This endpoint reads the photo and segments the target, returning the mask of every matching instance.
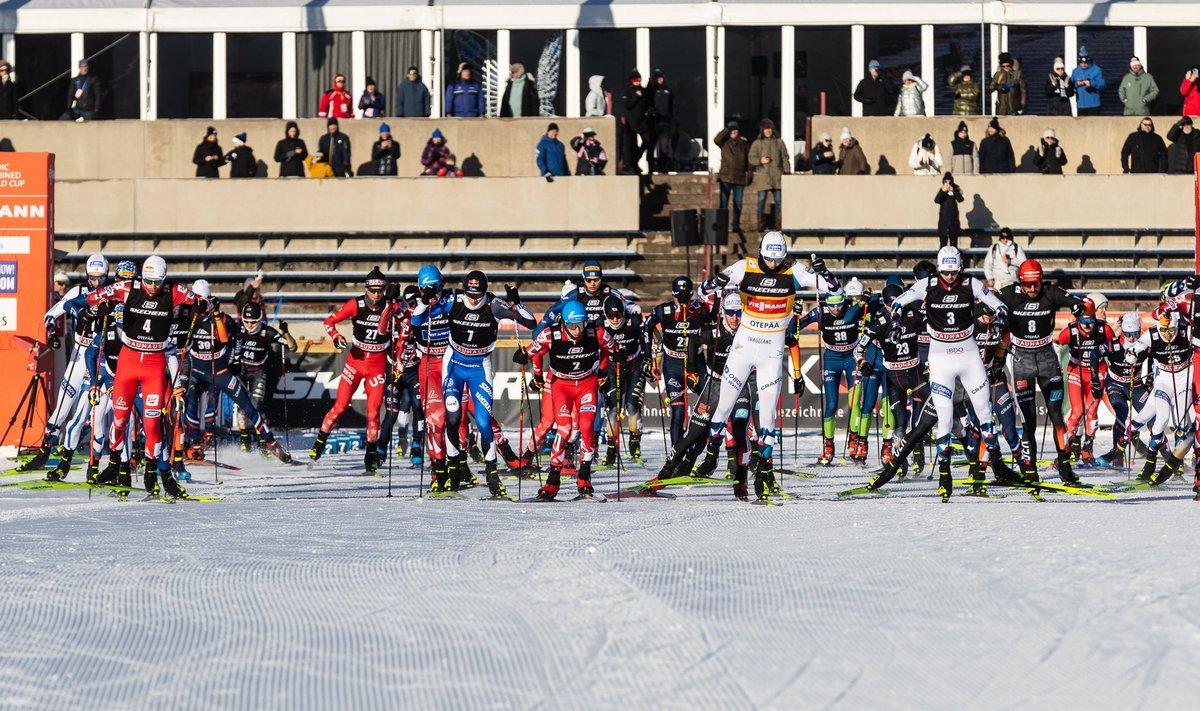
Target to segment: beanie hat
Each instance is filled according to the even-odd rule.
[[[847,140],[853,138],[851,131],[849,127],[843,127],[840,136],[840,140]]]
[[[1043,138],[1055,138],[1056,136],[1055,131],[1051,128],[1046,128],[1043,134]]]
[[[1010,52],[1002,52],[998,55],[998,59],[997,63],[1001,65],[1004,64],[1013,64],[1013,58]]]
[[[550,131],[555,131],[559,130],[559,126],[554,122],[550,122],[547,128],[547,133]]]
[[[1142,64],[1141,60],[1136,56],[1132,56],[1130,60],[1130,64],[1131,66],[1135,64],[1140,65]]]
[[[726,128],[730,130],[739,130],[739,125],[737,121],[730,121],[726,124]]]
[[[435,128],[436,129],[431,133],[431,138],[445,138],[440,130]]]
[[[819,136],[819,141],[826,141],[831,140],[831,135],[827,132],[822,132]]]
[[[335,117],[329,117],[327,121],[327,126],[334,125],[334,126],[338,126],[339,124],[339,120]]]
[[[960,69],[960,73],[964,75],[973,75],[973,69],[968,65],[963,65]]]
[[[365,281],[365,286],[369,288],[385,287],[387,283],[386,277],[379,267],[375,266],[368,274]]]
[[[385,122],[381,122],[379,129],[379,133],[383,134],[384,133],[390,133],[390,126]]]
[[[1080,46],[1078,50],[1078,59],[1081,61],[1088,61],[1090,57],[1090,54],[1085,46]]]
[[[881,63],[876,59],[871,59],[868,65],[868,69],[874,69],[878,70],[881,69]]]
[[[935,142],[931,135],[927,133],[921,140],[920,143],[922,147],[927,150],[934,148]]]
[[[365,86],[377,85],[376,84],[376,82],[372,77],[368,76],[365,82]]]
[[[989,122],[988,126],[998,131],[1002,129],[1000,125],[997,117],[993,117]]]
[[[205,135],[206,137],[216,135],[218,132],[216,128],[212,126],[207,126]]]
[[[335,75],[334,79],[334,83],[336,83],[340,80],[344,82],[346,78],[344,74],[339,73]]]
[[[956,129],[955,133],[962,132],[969,132],[969,128],[965,121],[960,121]]]
[[[472,65],[468,62],[461,62],[458,66],[457,71],[460,75],[464,71],[472,71]]]
[[[1065,70],[1065,65],[1064,61],[1062,57],[1055,57],[1053,63],[1053,68],[1057,69],[1060,68],[1064,68]]]
[[[247,139],[247,135],[244,131],[243,133],[236,134],[233,138],[235,145],[244,145]]]
[[[762,130],[769,129],[774,130],[775,126],[773,121],[769,118],[765,118],[760,121],[759,126],[760,131]]]
[[[630,81],[637,80],[641,81],[641,75],[638,69],[636,67],[632,69],[629,77]]]

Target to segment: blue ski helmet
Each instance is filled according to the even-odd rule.
[[[417,277],[417,287],[423,289],[430,286],[440,288],[443,283],[443,278],[439,269],[432,265],[425,265],[419,271]]]
[[[885,282],[885,287],[892,286],[900,287],[902,290],[904,287],[904,283],[903,278],[897,275],[889,276]]]
[[[587,314],[585,306],[576,300],[566,302],[562,310],[561,316],[564,323],[569,325],[582,324],[587,321]]]
[[[124,260],[119,262],[116,268],[116,277],[120,280],[128,280],[136,277],[138,270],[137,264],[131,260]]]
[[[585,262],[582,269],[582,278],[603,278],[602,270],[599,260],[591,259]]]

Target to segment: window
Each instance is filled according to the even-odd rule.
[[[1048,112],[1046,90],[1049,75],[1053,69],[1053,62],[1056,57],[1062,57],[1065,39],[1063,27],[1051,27],[1010,26],[1008,30],[1008,51],[1024,74],[1028,90],[1027,114],[1036,115],[1044,115]],[[1065,69],[1068,75],[1075,65],[1075,58],[1064,58]]]
[[[157,38],[157,115],[161,118],[176,119],[212,117],[213,104],[213,39],[211,34],[160,33]]]
[[[726,119],[739,121],[742,135],[752,142],[757,135],[760,121],[765,118],[772,119],[778,131],[781,115],[781,33],[778,27],[729,27],[725,33],[725,70],[723,80]]]
[[[807,117],[821,113],[821,99],[824,92],[826,114],[836,116],[850,116],[853,91],[859,78],[850,78],[849,71],[851,62],[850,51],[850,27],[795,27],[796,59],[796,85],[797,139],[802,139]]]
[[[651,85],[656,81],[652,73],[657,69],[663,70],[665,84],[672,91],[674,119],[670,125],[667,145],[678,155],[691,155],[687,144],[698,138],[706,148],[711,138],[708,134],[706,103],[705,99],[706,87],[705,28],[650,29],[651,66],[649,72],[642,68],[644,84]],[[660,120],[660,125],[668,125]]]
[[[402,81],[409,66],[420,66],[420,31],[381,31],[365,33],[366,70],[368,77],[376,80],[377,90],[384,95],[386,102],[385,114],[394,115],[397,85]],[[355,96],[354,104],[357,108],[359,97]]]
[[[948,78],[964,66],[970,66],[973,71],[972,81],[987,86],[990,78],[989,71],[988,33],[981,33],[981,26],[977,25],[940,25],[934,27],[934,65],[933,86],[935,115],[952,115],[955,94],[948,84]],[[990,113],[991,101],[986,92],[981,92],[981,102],[977,107],[976,113]]]
[[[1187,70],[1200,65],[1195,49],[1200,43],[1200,31],[1195,28],[1147,28],[1147,57],[1142,57],[1146,69],[1155,79],[1160,91],[1155,112],[1156,115],[1181,115],[1183,98],[1180,89]]]
[[[875,58],[882,64],[881,74],[891,86],[893,91],[897,91],[902,84],[903,73],[908,69],[919,78],[922,74],[921,49],[921,32],[919,26],[866,26],[864,30],[864,48],[867,62]],[[894,104],[888,107],[890,113],[894,108]],[[932,107],[925,107],[928,114]]]
[[[350,78],[351,68],[351,32],[297,33],[297,87],[298,117],[317,117],[321,96],[333,87],[333,78],[340,73]],[[347,81],[347,92],[353,88],[352,81]]]
[[[445,88],[455,83],[458,79],[458,66],[464,62],[472,66],[472,78],[483,85],[486,98],[486,114],[490,116],[498,116],[498,103],[504,87],[504,81],[507,77],[507,68],[501,70],[496,64],[496,31],[449,30],[445,32],[444,49],[444,82],[442,90],[444,96]]]
[[[1102,115],[1122,115],[1124,107],[1118,96],[1118,89],[1121,81],[1129,69],[1129,60],[1133,53],[1133,29],[1129,27],[1080,27],[1077,32],[1077,47],[1087,47],[1093,64],[1103,70],[1106,87],[1101,96],[1100,111]],[[1068,74],[1075,65],[1075,58],[1070,58],[1066,61]]]
[[[541,115],[563,116],[566,112],[565,33],[557,31],[511,31],[510,36],[510,62],[523,64],[527,72],[537,78],[538,95],[541,100]],[[504,67],[506,81],[509,75]],[[584,92],[581,97],[586,93],[586,82]]]
[[[585,101],[590,89],[590,77],[602,75],[604,88],[611,93],[614,105],[619,101],[627,85],[630,74],[636,63],[636,35],[633,29],[587,29],[579,31],[581,99]],[[645,76],[650,69],[638,68]],[[581,107],[581,115],[586,114],[585,107]],[[614,107],[613,114],[618,113]]]
[[[265,34],[227,34],[227,117],[232,118],[279,118],[282,114],[282,35],[277,33]]]
[[[76,72],[76,68],[71,66],[70,35],[66,34],[17,34],[16,39],[17,60],[13,69],[18,83],[18,88],[24,98],[20,101],[19,116],[36,119],[57,119],[67,108],[67,94],[71,78]]]
[[[84,39],[85,57],[89,58],[89,71],[100,80],[102,99],[100,117],[105,118],[128,119],[140,119],[139,65],[140,57],[138,33],[87,33]]]

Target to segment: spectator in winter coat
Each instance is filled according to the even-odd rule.
[[[604,87],[604,75],[593,75],[588,78],[589,92],[585,98],[585,109],[584,116],[603,116],[612,115],[611,94]]]
[[[305,177],[305,160],[308,156],[306,144],[300,137],[299,125],[294,121],[288,121],[285,130],[285,137],[277,142],[274,155],[275,162],[281,163],[279,177]]]
[[[902,76],[903,82],[894,112],[894,116],[926,116],[923,94],[929,86],[923,80],[913,74],[912,70],[905,70]]]
[[[963,202],[964,198],[961,188],[956,184],[952,173],[948,172],[943,175],[943,182],[935,196],[935,202],[939,207],[938,231],[939,235],[939,247],[950,246],[957,247],[957,240],[961,231],[958,204]]]
[[[570,144],[577,157],[575,176],[589,176],[604,175],[604,169],[608,160],[607,154],[596,137],[596,132],[590,128],[585,128],[580,135],[571,139]]]
[[[1124,115],[1137,116],[1148,116],[1151,112],[1151,106],[1159,94],[1159,89],[1152,75],[1144,70],[1139,58],[1135,56],[1130,59],[1130,70],[1123,78],[1119,86],[1118,95],[1124,106]]]
[[[843,127],[841,134],[837,163],[838,175],[866,175],[870,173],[870,168],[862,148],[857,139],[853,137],[848,127]]]
[[[1011,143],[999,123],[997,118],[993,117],[988,125],[985,136],[978,146],[978,173],[983,174],[1002,174],[1015,172],[1015,158]]]
[[[1167,137],[1172,143],[1167,152],[1168,174],[1194,174],[1194,156],[1200,149],[1200,131],[1195,130],[1191,116],[1183,116],[1172,127],[1168,132]]]
[[[653,75],[654,86],[653,103],[653,128],[657,143],[652,169],[652,172],[666,173],[673,169],[672,152],[672,130],[674,115],[674,92],[665,84],[665,75],[662,69],[655,69]]]
[[[407,70],[405,79],[398,84],[396,92],[395,113],[396,117],[411,118],[429,117],[431,112],[431,98],[429,90],[421,79],[418,68],[411,65]]]
[[[205,137],[195,149],[192,162],[196,165],[196,177],[207,178],[219,178],[218,168],[225,163],[224,154],[218,142],[218,133],[216,128],[209,126],[206,130]]]
[[[1065,63],[1061,57],[1055,57],[1052,70],[1048,77],[1046,84],[1046,93],[1048,101],[1048,115],[1069,116],[1073,113],[1070,100],[1076,94],[1075,86],[1065,71]]]
[[[861,104],[863,116],[884,116],[893,115],[890,105],[895,93],[891,86],[881,75],[881,64],[877,59],[871,59],[868,66],[868,75],[859,82],[854,92],[853,98]]]
[[[1037,148],[1033,161],[1043,175],[1062,175],[1067,159],[1065,152],[1059,143],[1053,129],[1047,128]]]
[[[87,58],[78,62],[78,73],[69,84],[67,97],[68,109],[60,116],[60,120],[86,121],[95,119],[100,110],[101,98],[100,80],[90,73],[90,68]]]
[[[13,73],[12,66],[7,60],[0,60],[0,120],[16,119],[18,108],[17,99],[19,95]]]
[[[823,131],[810,152],[810,164],[813,175],[835,175],[837,171],[837,155],[832,145],[832,138],[830,134]]]
[[[948,77],[948,85],[954,92],[953,115],[980,115],[980,99],[982,92],[979,84],[973,80],[973,71],[970,66],[964,65],[959,71],[952,74]]]
[[[940,149],[930,134],[926,134],[914,144],[910,154],[909,165],[913,170],[915,175],[936,175],[942,172],[944,164]]]
[[[720,188],[720,209],[728,209],[732,198],[732,230],[738,234],[742,233],[740,225],[745,185],[748,183],[749,169],[749,143],[740,133],[739,124],[735,121],[730,121],[725,128],[715,136],[713,142],[721,151],[720,169],[717,178]]]
[[[330,117],[327,121],[327,133],[321,136],[318,145],[319,151],[329,165],[335,177],[352,177],[353,173],[351,161],[351,145],[349,137],[341,131],[337,117]]]
[[[335,177],[332,169],[325,156],[322,153],[318,152],[305,158],[305,166],[308,173],[308,177],[312,179],[323,179]]]
[[[486,113],[486,99],[484,90],[481,84],[472,78],[472,66],[465,62],[458,65],[458,80],[446,88],[444,100],[444,112],[446,117],[471,118],[483,117]]]
[[[996,290],[1002,289],[1016,282],[1020,265],[1026,258],[1024,250],[1014,241],[1011,229],[1007,227],[1002,227],[997,237],[997,241],[990,247],[984,261],[984,273],[988,286]]]
[[[362,113],[362,118],[380,118],[386,116],[386,103],[385,96],[377,90],[376,82],[373,78],[368,76],[366,82],[365,89],[358,103],[358,108]]]
[[[499,116],[504,117],[534,117],[540,115],[540,103],[537,91],[535,78],[526,72],[523,63],[513,63],[510,68],[510,77],[507,81],[500,104]]]
[[[1027,101],[1027,87],[1023,72],[1015,62],[1011,54],[1007,52],[1001,52],[998,58],[999,69],[993,76],[991,90],[997,94],[995,106],[995,115],[1020,115],[1025,112]]]
[[[390,132],[390,126],[386,123],[381,123],[379,127],[379,137],[374,143],[372,147],[371,159],[373,163],[374,173],[381,176],[398,176],[397,162],[401,153],[399,144],[394,139]]]
[[[225,155],[224,159],[231,167],[230,178],[250,178],[257,177],[257,161],[250,146],[246,145],[248,135],[244,132],[234,135],[233,140],[234,148]]]
[[[643,154],[651,150],[655,144],[651,114],[653,110],[653,87],[643,87],[640,72],[635,68],[631,73],[625,92],[621,99],[621,113],[619,121],[620,150],[622,161],[622,169],[626,174],[641,173],[638,164]]]
[[[1140,121],[1139,128],[1128,136],[1121,151],[1121,160],[1123,173],[1161,173],[1166,171],[1166,146],[1161,136],[1155,132],[1153,121],[1150,117],[1143,117]]]
[[[321,118],[354,118],[353,101],[352,96],[345,90],[346,76],[340,73],[335,75],[332,88],[321,96],[317,116]]]
[[[1187,71],[1180,87],[1180,93],[1183,97],[1183,105],[1182,114],[1189,116],[1196,116],[1200,115],[1200,87],[1197,83],[1200,79],[1200,68],[1194,67]]]
[[[775,207],[774,215],[781,216],[781,175],[791,174],[790,159],[785,143],[775,134],[775,124],[769,119],[763,119],[760,123],[760,132],[755,141],[751,144],[748,156],[750,166],[753,171],[750,189],[758,194],[757,212],[759,232],[776,227],[769,221],[765,212],[765,207],[768,191],[772,194]]]
[[[537,145],[536,163],[540,174],[552,183],[554,177],[561,177],[570,175],[566,159],[565,148],[558,138],[559,126],[554,122],[550,123],[546,132]]]
[[[1082,116],[1099,115],[1100,111],[1102,93],[1107,86],[1101,68],[1092,63],[1087,48],[1080,46],[1078,54],[1078,66],[1072,71],[1070,79],[1076,90],[1076,97],[1077,115]]]
[[[951,172],[960,175],[973,175],[977,173],[978,157],[975,142],[969,138],[968,126],[965,121],[960,121],[955,133],[955,137],[951,141],[952,154],[951,161]]]
[[[424,168],[422,175],[431,176],[437,176],[441,170],[447,166],[447,158],[450,154],[447,144],[440,129],[435,129],[428,140],[421,157],[420,161]]]

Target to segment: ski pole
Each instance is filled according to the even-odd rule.
[[[614,371],[616,392],[615,396],[616,400],[614,408],[616,451],[617,481],[617,494],[615,500],[621,501],[621,479],[622,471],[621,436],[623,420],[623,394],[620,377],[623,363],[619,361],[615,364]]]
[[[519,413],[518,460],[517,478],[518,484],[518,500],[522,499],[523,468],[522,463],[525,455],[524,444],[524,433],[526,388],[525,365],[522,361],[519,365],[520,379],[518,397]],[[520,324],[515,324],[514,331],[518,350],[523,350],[520,337]]]

